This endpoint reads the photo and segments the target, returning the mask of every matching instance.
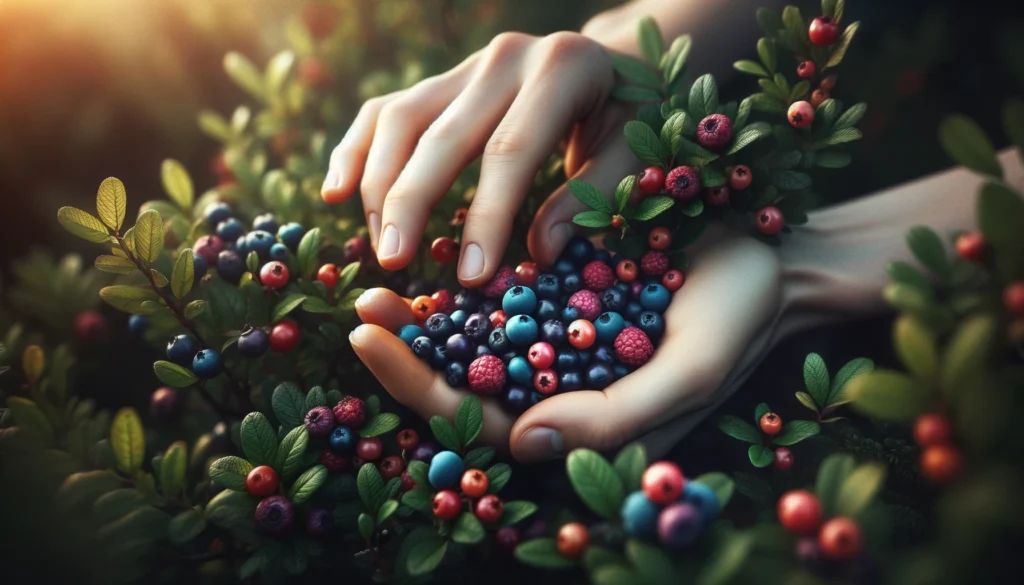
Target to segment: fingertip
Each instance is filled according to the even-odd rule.
[[[324,202],[328,204],[339,204],[345,202],[351,197],[352,193],[339,187],[328,187],[324,186],[321,191],[321,196]]]
[[[356,300],[355,307],[358,316],[364,323],[377,325],[392,331],[404,325],[414,323],[415,319],[410,308],[410,302],[389,289],[383,288],[374,288],[366,291]]]
[[[463,243],[457,270],[458,278],[461,285],[468,288],[486,285],[493,274],[500,259],[487,262],[483,247],[475,242]],[[488,265],[493,267],[488,269]]]
[[[611,436],[605,431],[613,428],[611,424],[595,424],[595,421],[602,420],[606,395],[598,391],[579,391],[551,397],[532,407],[515,422],[510,433],[510,446],[513,456],[522,463],[535,463],[563,457],[573,448],[582,447],[602,449],[607,447]]]

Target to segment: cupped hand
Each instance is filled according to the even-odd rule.
[[[774,250],[745,236],[718,232],[689,250],[692,264],[683,287],[677,292],[665,314],[667,332],[649,363],[601,391],[583,390],[550,396],[515,420],[502,410],[496,399],[485,399],[483,441],[499,447],[507,447],[520,462],[533,462],[558,457],[577,447],[608,450],[640,436],[653,454],[664,453],[709,412],[733,392],[778,339],[781,300],[779,260]],[[357,301],[357,311],[363,322],[350,336],[355,351],[393,397],[425,418],[438,414],[451,419],[466,391],[450,388],[443,377],[417,358],[392,332],[402,325],[416,322],[406,300],[385,288],[369,290]]]

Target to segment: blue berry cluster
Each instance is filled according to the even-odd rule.
[[[215,234],[198,239],[193,250],[196,279],[200,278],[211,268],[215,268],[220,277],[231,283],[237,283],[246,270],[246,255],[256,251],[261,261],[275,260],[285,263],[289,258],[289,252],[295,253],[305,232],[301,225],[293,222],[280,225],[272,214],[268,213],[257,216],[252,223],[252,229],[247,231],[243,222],[235,216],[232,208],[226,202],[211,203],[204,211],[204,219]]]

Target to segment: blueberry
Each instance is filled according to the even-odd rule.
[[[438,453],[438,448],[435,444],[427,442],[421,442],[412,454],[411,459],[417,461],[421,461],[426,463],[430,463],[435,455]]]
[[[623,315],[626,320],[634,322],[638,321],[644,309],[637,301],[630,301],[626,306]]]
[[[533,370],[526,358],[521,356],[518,356],[510,360],[507,368],[509,378],[513,381],[519,384],[528,385],[532,384]]]
[[[583,285],[582,279],[580,275],[576,273],[570,273],[572,274],[565,275],[562,280],[562,292],[570,295],[582,289]]]
[[[612,256],[611,252],[605,249],[601,249],[596,251],[593,259],[604,263],[610,265],[614,267],[615,263]]]
[[[557,300],[561,290],[561,283],[558,275],[546,273],[540,275],[535,286],[537,295],[540,299],[553,300]]]
[[[564,323],[556,319],[550,319],[543,322],[539,335],[541,340],[550,344],[555,347],[558,347],[565,344],[568,338],[567,329]]]
[[[530,406],[534,406],[546,398],[544,395],[536,391],[532,391],[530,394]]]
[[[640,303],[646,310],[662,313],[668,308],[671,299],[668,290],[660,284],[653,283],[645,286],[642,291],[640,297]]]
[[[193,358],[199,350],[199,345],[197,340],[190,335],[182,334],[171,339],[167,344],[166,353],[168,360],[174,363],[185,366],[191,365]]]
[[[614,375],[610,366],[606,364],[596,364],[589,367],[586,374],[586,383],[588,388],[600,390],[605,388],[614,381]]]
[[[552,301],[547,299],[539,300],[534,315],[537,321],[542,323],[549,320],[558,319],[560,315],[559,307]]]
[[[252,226],[253,230],[260,230],[275,234],[279,228],[278,224],[272,213],[266,213],[255,217]]]
[[[566,306],[562,311],[562,320],[567,323],[570,323],[583,317],[582,311],[576,307]]]
[[[592,356],[593,355],[591,350],[578,350],[580,362],[580,366],[583,367],[587,365],[591,362]]]
[[[552,270],[561,277],[565,276],[572,273],[576,270],[576,266],[571,261],[566,258],[561,258],[552,266]]]
[[[445,369],[448,362],[446,345],[442,344],[437,344],[434,349],[433,355],[429,359],[432,368],[440,371]]]
[[[149,322],[147,317],[143,315],[131,315],[128,324],[130,332],[135,335],[141,336],[146,330],[148,328]]]
[[[485,299],[480,305],[478,309],[477,313],[482,313],[486,315],[489,315],[494,312],[501,308],[500,303],[495,299]]]
[[[215,227],[220,223],[233,216],[233,211],[230,206],[224,203],[211,203],[204,211],[204,217],[210,227]]]
[[[559,391],[572,391],[581,389],[583,387],[582,383],[582,379],[579,373],[575,371],[568,371],[560,374],[559,381]]]
[[[658,528],[658,519],[661,507],[650,501],[642,491],[637,491],[630,494],[624,501],[620,513],[625,531],[631,536],[642,539],[651,539],[657,536]]]
[[[207,271],[209,267],[204,257],[197,254],[193,254],[193,266],[195,281],[198,282]]]
[[[538,327],[536,321],[531,317],[527,315],[519,315],[509,319],[506,325],[506,332],[509,339],[512,343],[518,346],[528,346],[537,340],[538,334]]]
[[[475,356],[478,357],[485,355],[494,355],[493,351],[490,348],[487,344],[481,344],[476,347],[475,352]]]
[[[331,450],[337,453],[350,453],[354,448],[358,440],[358,435],[349,427],[345,425],[338,425],[332,431],[329,438],[329,442]]]
[[[294,505],[283,495],[273,495],[260,501],[256,508],[256,521],[261,532],[270,536],[284,536],[291,532],[294,522]]]
[[[216,229],[216,233],[223,241],[234,241],[245,233],[245,227],[243,223],[236,218],[229,218],[219,223]]]
[[[507,351],[499,356],[506,365],[510,363],[514,359],[517,357],[522,357],[519,351],[512,349]]]
[[[509,289],[502,298],[502,308],[508,317],[519,315],[530,315],[537,309],[537,298],[535,292],[529,287],[516,285]]]
[[[278,241],[271,246],[269,253],[270,259],[283,262],[287,260],[288,256],[288,247]]]
[[[488,339],[488,346],[497,354],[503,353],[512,348],[512,344],[508,337],[504,327],[498,327],[492,331]]]
[[[269,232],[257,230],[249,233],[246,237],[247,245],[250,251],[255,251],[262,258],[268,258],[271,248],[275,242],[274,236]]]
[[[445,344],[448,359],[462,361],[469,361],[475,356],[475,348],[471,339],[467,336],[463,334],[454,334],[448,338]]]
[[[246,328],[240,335],[237,341],[237,346],[239,351],[244,357],[253,358],[258,358],[264,355],[269,347],[269,336],[263,329],[257,328]]]
[[[507,387],[501,395],[500,399],[502,406],[506,412],[515,415],[523,414],[531,405],[530,391],[525,387],[518,385],[513,385]]]
[[[556,356],[555,367],[557,371],[562,372],[579,369],[582,365],[578,351],[571,349],[563,349],[558,352]]]
[[[427,318],[424,324],[428,336],[435,341],[439,341],[446,340],[456,332],[456,326],[452,319],[447,315],[443,313],[436,313]]]
[[[646,311],[642,313],[637,321],[638,326],[653,342],[657,342],[664,334],[666,325],[664,319],[660,314],[650,311]]]
[[[630,367],[620,363],[614,363],[613,366],[613,372],[615,379],[619,379],[623,378],[631,373]]]
[[[428,336],[421,336],[414,340],[411,346],[413,353],[418,357],[422,359],[429,359],[433,356],[435,344]]]
[[[460,309],[469,313],[476,311],[483,300],[483,296],[479,291],[472,289],[462,289],[454,298],[455,305]]]
[[[710,524],[718,515],[720,511],[720,505],[717,497],[715,493],[711,488],[704,484],[696,482],[688,481],[685,485],[681,498],[685,502],[691,504],[700,510],[705,525]]]
[[[614,343],[615,339],[618,335],[625,327],[625,321],[619,313],[610,311],[602,314],[594,321],[596,332],[597,341],[604,344],[609,344]]]
[[[410,324],[400,327],[397,333],[397,336],[410,347],[416,338],[427,335],[426,331],[417,325]]]
[[[606,345],[602,345],[593,350],[592,364],[602,364],[611,365],[615,360],[615,353],[613,349]]]
[[[210,349],[203,349],[196,353],[192,363],[192,368],[196,375],[202,378],[212,378],[221,373],[223,369],[223,365],[221,357],[217,351]]]
[[[292,222],[281,226],[277,231],[277,235],[278,239],[294,252],[297,248],[304,234],[304,230],[300,224]]]
[[[457,330],[462,330],[464,327],[469,315],[465,310],[459,309],[451,312],[450,318],[455,326]]]
[[[580,268],[595,258],[595,250],[594,246],[587,238],[580,236],[574,236],[567,244],[562,253],[562,257],[568,259],[575,265]]]
[[[632,291],[630,283],[622,282],[617,282],[613,288],[621,292],[625,295],[627,299],[632,296]]]
[[[673,548],[681,548],[693,542],[699,536],[703,529],[704,523],[699,509],[688,503],[674,504],[664,509],[659,516],[659,539],[663,545]]]
[[[449,489],[457,486],[465,469],[463,461],[461,457],[452,451],[441,451],[435,455],[430,463],[428,471],[428,481],[435,489]]]
[[[468,385],[468,368],[463,362],[453,361],[448,363],[445,369],[445,376],[447,384],[454,388],[464,387]]]
[[[463,328],[466,336],[475,343],[483,343],[487,340],[492,328],[492,324],[488,316],[482,313],[475,313],[468,317]]]
[[[605,311],[620,312],[625,309],[627,302],[627,296],[623,292],[616,288],[610,288],[603,292],[600,297],[602,305]]]
[[[237,252],[229,250],[223,250],[218,254],[217,263],[217,270],[220,277],[231,284],[237,284],[243,274],[246,270],[245,262],[242,256]]]
[[[237,252],[244,257],[248,255],[251,250],[250,250],[247,237],[247,234],[239,236],[232,245],[230,242],[227,246],[227,249],[233,249]]]

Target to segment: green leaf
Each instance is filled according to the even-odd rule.
[[[665,80],[673,90],[682,77],[682,74],[685,69],[687,60],[692,44],[692,39],[690,35],[680,35],[674,39],[667,53],[663,56],[662,73]]]
[[[206,521],[201,511],[197,509],[190,509],[175,516],[170,522],[168,526],[168,537],[171,543],[177,545],[181,545],[189,542],[201,534],[206,527]]]
[[[832,146],[858,140],[862,137],[862,133],[859,129],[853,128],[846,128],[844,129],[836,130],[823,141],[817,144],[816,147],[823,147]]]
[[[336,292],[346,291],[358,274],[361,267],[361,262],[352,262],[341,269],[338,281],[335,286]]]
[[[164,236],[163,221],[159,213],[154,210],[148,210],[140,215],[133,229],[135,250],[138,257],[150,263],[155,262],[159,257],[164,245]]]
[[[661,94],[656,90],[651,88],[640,86],[620,86],[613,87],[611,97],[616,100],[627,102],[651,102],[661,99]]]
[[[583,227],[599,228],[611,225],[612,217],[606,213],[599,211],[586,211],[576,214],[573,219],[573,222]]]
[[[136,265],[126,258],[120,256],[106,255],[102,255],[97,257],[94,264],[97,269],[104,272],[118,274],[132,274],[136,269]]]
[[[380,413],[366,422],[359,432],[360,436],[366,438],[379,436],[392,431],[398,427],[401,421],[397,414],[389,413]]]
[[[532,515],[539,509],[535,503],[527,501],[510,501],[503,504],[503,510],[499,525],[503,527],[514,525],[524,520]]]
[[[735,490],[735,483],[732,478],[725,474],[720,472],[711,472],[700,475],[692,480],[695,482],[704,485],[711,489],[715,492],[720,508],[723,509],[727,506]]]
[[[650,126],[641,121],[633,120],[625,123],[624,132],[629,147],[638,159],[650,165],[665,166],[670,155],[664,148],[658,136]],[[582,198],[573,187],[574,182],[583,183],[577,180],[570,180],[568,184],[574,195],[586,204],[594,209],[608,213],[613,213],[604,197],[600,195],[600,199],[603,203],[603,207],[599,207]],[[598,190],[588,185],[594,193],[601,195]]]
[[[758,139],[771,135],[771,128],[766,122],[755,122],[744,127],[735,137],[732,145],[726,153],[729,155],[735,154]]]
[[[293,293],[285,297],[274,306],[271,316],[271,322],[276,323],[280,321],[293,310],[301,305],[307,300],[308,296],[298,293]]]
[[[577,494],[590,509],[603,518],[610,520],[617,518],[624,498],[624,489],[622,481],[613,466],[598,453],[587,449],[575,449],[568,455],[566,465],[569,478]]]
[[[822,70],[838,66],[845,56],[850,44],[860,25],[859,21],[852,23],[845,28],[840,38],[837,42],[831,49],[830,57]]]
[[[933,332],[919,320],[910,315],[902,315],[895,323],[893,332],[895,348],[903,364],[911,374],[925,380],[929,380],[935,375],[938,365],[938,352],[937,343]]]
[[[648,583],[675,583],[678,579],[671,560],[659,547],[634,539],[630,539],[626,542],[625,553],[630,562],[637,570],[642,581]]]
[[[161,175],[163,186],[169,198],[177,204],[182,210],[187,211],[191,209],[194,198],[194,191],[192,181],[186,168],[178,161],[171,159],[165,159],[161,167]]]
[[[807,26],[798,7],[793,5],[788,5],[783,9],[782,16],[782,20],[783,26],[795,36],[803,41],[807,41]]]
[[[796,191],[805,190],[811,187],[812,181],[810,176],[804,173],[786,170],[778,172],[774,175],[774,184],[780,189],[786,191]]]
[[[22,432],[29,434],[48,445],[54,441],[54,430],[51,422],[35,402],[21,397],[12,396],[7,399],[7,406],[13,415],[14,421]]]
[[[486,446],[474,449],[468,452],[463,458],[466,469],[482,469],[488,465],[493,459],[496,453],[493,447]]]
[[[834,131],[847,128],[852,128],[856,126],[866,113],[867,107],[866,103],[858,103],[851,107],[838,118],[831,128]]]
[[[1018,279],[1024,271],[1024,254],[1020,254],[1020,250],[1024,249],[1024,230],[1019,229],[1024,223],[1024,202],[1016,191],[1000,183],[989,182],[982,186],[977,198],[976,213],[979,228],[995,252],[996,271],[1005,280]]]
[[[808,408],[816,413],[819,412],[819,406],[811,395],[805,392],[796,392],[795,396],[799,402]]]
[[[603,194],[594,186],[584,181],[576,179],[572,179],[567,182],[567,186],[574,196],[582,203],[591,209],[609,214],[614,213],[613,209]]]
[[[240,434],[242,450],[248,460],[255,465],[273,465],[276,459],[278,444],[276,432],[265,415],[259,412],[250,412],[242,421]]]
[[[164,454],[158,473],[160,489],[164,496],[174,497],[181,493],[185,486],[188,456],[186,443],[182,441],[176,441],[170,445]]]
[[[248,59],[240,53],[232,51],[226,54],[223,63],[225,71],[232,80],[242,88],[261,101],[265,101],[267,92],[263,76],[257,67]]]
[[[305,278],[309,279],[319,267],[319,254],[322,241],[322,235],[319,228],[313,228],[304,235],[299,244],[297,251],[297,259],[300,274]]]
[[[305,397],[299,386],[292,382],[285,382],[278,385],[273,392],[271,400],[274,414],[282,425],[288,429],[301,425],[307,412],[305,408]]]
[[[777,66],[776,55],[776,48],[773,40],[766,37],[761,37],[757,44],[757,49],[758,55],[765,68],[768,73],[774,72]],[[766,74],[765,77],[769,76]]]
[[[99,219],[110,229],[116,231],[120,229],[126,216],[127,200],[125,187],[119,179],[110,176],[100,184],[97,192],[96,203]]]
[[[819,499],[823,510],[823,516],[827,518],[834,516],[840,491],[847,478],[853,471],[856,463],[851,455],[840,453],[835,453],[823,460],[819,468],[816,480],[815,493]]]
[[[745,564],[748,557],[753,552],[755,545],[754,535],[751,531],[728,533],[723,543],[717,547],[714,553],[703,566],[694,582],[703,585],[724,585],[732,580]]]
[[[363,503],[364,507],[372,514],[376,514],[380,506],[386,498],[385,487],[382,477],[376,467],[371,463],[367,463],[360,468],[357,475],[357,488],[360,499]],[[425,487],[429,484],[421,484]]]
[[[791,103],[797,101],[806,95],[810,90],[810,81],[804,80],[793,86],[789,93],[788,99]]]
[[[960,398],[970,391],[972,384],[990,363],[999,335],[999,324],[990,314],[981,314],[969,317],[962,322],[949,342],[941,361],[941,387],[954,407]]]
[[[199,380],[193,372],[179,365],[166,361],[161,360],[155,362],[153,366],[154,373],[161,382],[166,385],[175,388],[186,388],[196,383]]]
[[[470,395],[462,399],[455,415],[454,424],[455,431],[461,446],[467,447],[473,443],[479,435],[483,426],[483,409],[481,401],[478,397]]]
[[[171,283],[172,293],[179,299],[183,299],[190,291],[195,281],[193,252],[191,248],[185,248],[179,255],[175,263],[172,274]]]
[[[260,262],[259,255],[256,251],[251,251],[245,258],[245,263],[247,271],[254,275],[257,274]]]
[[[764,415],[771,411],[771,409],[767,403],[762,402],[757,405],[755,409],[753,420],[755,425],[759,425],[760,420]]]
[[[136,411],[131,408],[122,408],[117,412],[112,421],[109,438],[118,467],[125,473],[131,475],[141,469],[145,452],[145,441],[142,423]]]
[[[437,537],[433,537],[417,542],[409,551],[406,561],[406,567],[410,576],[420,576],[425,575],[431,572],[440,564],[444,557],[448,546],[448,542]]]
[[[822,168],[827,168],[834,169],[843,168],[849,165],[853,158],[849,153],[840,151],[825,151],[817,154],[814,160],[815,165]]]
[[[994,146],[979,125],[971,119],[962,115],[951,115],[941,122],[939,130],[939,139],[948,156],[955,162],[979,173],[999,178],[1003,176],[1002,168],[999,164]]]
[[[136,488],[120,488],[106,493],[96,499],[93,505],[94,516],[97,523],[101,525],[112,522],[143,506],[149,505],[145,495]]]
[[[433,416],[429,421],[429,425],[432,433],[437,441],[445,448],[454,451],[459,451],[461,447],[455,428],[445,418],[438,416]]]
[[[485,472],[489,481],[488,493],[495,494],[501,491],[511,478],[512,470],[508,464],[503,463],[499,463],[488,468]]]
[[[1003,125],[1005,133],[1018,150],[1020,155],[1024,158],[1024,103],[1018,99],[1013,99],[1008,102],[1004,108],[1003,113]]]
[[[78,237],[94,243],[104,243],[110,240],[108,229],[101,221],[87,212],[73,207],[62,207],[57,212],[58,221],[65,230]]]
[[[417,485],[425,487],[429,486],[428,475],[429,465],[420,461],[410,461],[407,467],[409,474]]]
[[[718,428],[728,435],[736,439],[747,442],[761,444],[761,436],[757,430],[752,426],[739,418],[731,415],[724,415],[718,418]]]
[[[929,296],[934,296],[934,292],[930,281],[920,270],[906,262],[900,261],[894,261],[889,264],[886,269],[889,276],[892,280],[909,285],[920,292]]]
[[[734,69],[741,72],[763,77],[768,77],[769,73],[763,66],[751,60],[738,60],[733,65]]]
[[[719,107],[719,98],[718,89],[714,77],[710,74],[705,74],[697,78],[692,86],[689,94],[688,109],[689,114],[698,122],[709,115],[716,112]]]
[[[827,405],[829,393],[829,373],[826,365],[821,356],[815,353],[809,353],[806,358],[803,367],[804,382],[808,392],[817,404],[822,405]]]
[[[207,305],[206,301],[202,300],[194,300],[186,305],[184,312],[186,319],[193,319],[205,312]]]
[[[659,65],[664,45],[664,42],[659,28],[656,22],[653,18],[648,16],[639,21],[637,31],[637,42],[642,54],[648,63],[655,67]]]
[[[628,492],[636,491],[641,489],[641,478],[647,466],[646,452],[644,446],[640,443],[632,443],[623,448],[614,460],[613,467],[618,474],[624,488]]]
[[[453,541],[463,544],[475,544],[481,541],[485,535],[484,527],[480,521],[473,513],[463,512],[456,519],[452,527],[451,537]]]
[[[676,203],[673,198],[666,196],[653,196],[644,199],[637,208],[632,218],[639,221],[646,221],[652,219],[672,207]]]
[[[425,487],[417,487],[403,494],[401,500],[403,505],[418,511],[425,513],[431,512],[432,508],[432,491]]]
[[[324,391],[321,386],[315,386],[306,394],[304,408],[307,413],[311,410],[319,406],[327,406],[327,399]]]
[[[376,523],[380,524],[386,521],[399,507],[399,503],[397,500],[387,499],[381,506],[378,512]]]
[[[304,425],[294,427],[283,438],[278,448],[276,458],[273,467],[283,479],[290,479],[303,465],[309,438],[308,429]]]
[[[361,513],[358,517],[357,524],[359,533],[363,540],[369,543],[375,530],[375,524],[373,519],[369,514]]]
[[[786,446],[794,445],[808,438],[816,435],[820,433],[820,427],[818,423],[812,421],[798,420],[785,423],[780,433],[772,438],[772,442],[777,445]]]
[[[906,237],[907,244],[917,260],[929,270],[937,276],[944,279],[949,277],[951,270],[951,265],[942,241],[936,232],[929,227],[921,226],[915,226],[908,231]]]
[[[876,463],[858,465],[843,481],[836,497],[835,511],[837,515],[855,518],[866,508],[883,484],[886,470],[884,464]]]
[[[326,467],[322,465],[316,465],[300,475],[293,484],[288,492],[288,499],[293,503],[297,505],[301,504],[309,500],[319,487],[326,481],[328,474]]]
[[[756,19],[759,26],[766,35],[774,36],[776,32],[784,26],[782,21],[778,13],[771,9],[761,7],[756,10]]]
[[[223,487],[231,490],[242,491],[246,491],[246,479],[249,473],[254,467],[248,460],[235,456],[225,456],[216,460],[210,465],[209,472],[210,478]]]
[[[517,560],[527,565],[538,568],[551,569],[569,568],[576,566],[576,561],[565,557],[559,553],[555,539],[551,538],[541,538],[527,541],[520,544],[516,547],[514,554]]]
[[[932,398],[927,387],[918,381],[902,373],[890,370],[877,370],[857,376],[847,384],[845,394],[854,401],[854,407],[870,416],[896,422],[909,422],[932,407]]]
[[[618,213],[621,214],[625,208],[635,187],[636,179],[636,175],[628,175],[620,182],[616,189],[615,196],[615,206]]]
[[[646,86],[657,88],[662,87],[662,82],[657,72],[648,64],[634,57],[620,53],[611,52],[610,55],[614,69],[617,73],[627,80]]]
[[[749,445],[748,452],[748,457],[752,465],[759,468],[765,468],[772,464],[774,457],[773,451],[771,449],[759,444]]]
[[[724,185],[728,182],[726,175],[723,170],[710,165],[700,168],[699,174],[701,186],[703,188],[715,187]]]
[[[255,510],[259,501],[254,497],[243,491],[225,490],[210,499],[205,509],[205,516],[208,521],[218,527],[228,530],[248,529],[252,530],[256,529],[255,516]]]

